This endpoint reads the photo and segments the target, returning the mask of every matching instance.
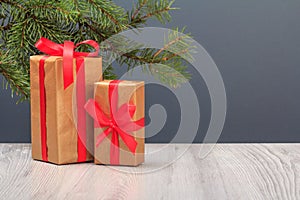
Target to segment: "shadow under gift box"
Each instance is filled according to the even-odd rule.
[[[86,122],[83,126],[86,133],[82,136],[78,137],[77,126],[78,126],[77,115],[77,100],[76,96],[80,92],[73,94],[77,91],[76,84],[77,78],[84,73],[81,78],[84,82],[79,84],[77,87],[81,88],[85,97],[82,101],[86,102],[88,99],[93,97],[94,83],[98,81],[102,80],[102,57],[84,57],[83,64],[84,68],[80,68],[78,73],[76,69],[76,59],[73,59],[73,83],[64,89],[63,62],[62,56],[50,56],[45,60],[43,70],[40,66],[40,61],[44,56],[30,56],[30,71],[31,103],[31,125],[32,155],[33,159],[59,164],[65,164],[89,161],[93,160],[93,156],[89,152],[93,152],[93,120],[86,112],[84,115]],[[41,92],[44,88],[44,118],[41,114],[42,110],[41,101]],[[42,69],[44,72],[44,85],[40,85],[41,73]],[[45,120],[45,133],[43,137],[41,118]]]
[[[97,147],[97,137],[108,127],[98,128],[95,127],[94,135],[95,133],[94,144],[95,142],[94,150],[95,164],[119,165],[132,166],[136,166],[144,162],[144,158],[145,144],[144,140],[145,136],[144,119],[142,125],[137,131],[127,132],[129,135],[133,136],[137,143],[136,149],[134,153],[131,152],[122,139],[118,133],[119,149],[119,157],[116,163],[112,163],[112,156],[110,151],[112,146],[112,133],[108,134]],[[144,86],[144,82],[140,81],[125,81],[121,80],[123,81],[119,81],[115,89],[117,93],[117,110],[124,104],[130,103],[131,105],[135,105],[135,112],[132,117],[130,117],[132,121],[137,121],[144,118],[145,114]],[[95,83],[94,98],[95,101],[99,106],[107,118],[111,119],[110,108],[111,110],[109,99],[109,86],[112,81],[106,80],[99,82]],[[129,112],[124,115],[129,115]]]

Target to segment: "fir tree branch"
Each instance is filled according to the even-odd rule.
[[[121,55],[126,57],[126,58],[135,60],[141,62],[139,63],[150,64],[155,64],[160,63],[164,61],[170,60],[171,58],[175,57],[175,55],[169,56],[171,57],[167,57],[160,59],[155,59],[153,55],[150,59],[149,57],[148,59],[141,56],[139,56],[132,54],[128,53],[125,53]]]
[[[127,69],[131,69],[139,65],[143,65],[145,69],[155,77],[165,83],[174,86],[184,82],[190,77],[183,62],[183,58],[189,57],[189,44],[184,38],[178,39],[178,34],[168,36],[168,40],[162,49],[149,49],[142,44],[128,52],[133,41],[124,42],[122,39],[115,41],[107,41],[108,39],[124,30],[129,30],[136,27],[143,27],[149,18],[154,17],[162,23],[168,22],[171,18],[169,11],[174,10],[172,6],[173,0],[138,0],[131,13],[126,11],[121,7],[116,5],[110,0],[90,0],[86,1],[72,0],[56,1],[58,0],[0,0],[0,5],[2,9],[0,12],[0,30],[3,32],[0,35],[0,71],[7,81],[7,84],[12,88],[12,92],[16,93],[28,99],[30,95],[29,76],[29,55],[39,54],[37,50],[34,46],[35,42],[42,36],[61,44],[65,40],[70,40],[77,42],[87,39],[92,39],[98,42],[106,41],[108,42],[101,47],[104,56],[106,50],[116,56],[118,63],[127,65]],[[104,73],[104,78],[116,78],[113,72],[112,66],[110,66]],[[83,51],[89,51],[89,47],[83,46],[76,50]],[[4,57],[3,52],[8,52]]]
[[[53,10],[54,9],[59,11],[65,14],[66,15],[70,15],[71,13],[72,12],[63,9],[59,7],[51,5],[38,5],[36,6],[32,6],[31,9],[49,9]]]
[[[136,16],[133,19],[131,16],[131,22],[130,20],[129,26],[136,27],[140,25],[140,24],[144,24],[147,20],[148,19],[152,17],[156,17],[161,23],[165,23],[165,21],[169,21],[171,18],[169,14],[169,11],[177,9],[178,8],[173,8],[172,5],[174,1],[163,0],[154,3],[153,1],[146,0],[141,2],[141,0],[136,4],[137,9],[133,11],[132,12],[132,16]]]
[[[26,98],[30,97],[29,96],[22,88],[20,85],[16,84],[16,82],[15,78],[10,75],[9,74],[9,73],[2,68],[0,69],[0,73],[4,76],[6,80],[10,82],[13,86],[17,88],[18,92],[19,92]],[[1,62],[0,64],[1,66]]]
[[[4,26],[0,26],[0,30],[1,30],[5,31],[10,29],[12,26],[11,22],[10,24],[9,22],[8,24]]]
[[[99,10],[107,16],[111,21],[117,25],[119,24],[119,21],[115,18],[108,12],[104,9],[98,4],[94,1],[92,0],[88,0],[88,2],[89,2],[99,9]]]
[[[19,96],[23,96],[23,99],[28,99],[30,94],[29,87],[29,75],[24,73],[24,71],[15,67],[16,63],[10,54],[11,53],[6,51],[4,54],[0,49],[0,73],[2,74],[6,81],[6,89],[9,84],[12,94],[15,93]]]
[[[22,35],[21,39],[20,48],[23,48],[24,44],[24,40],[25,32],[26,29],[25,28],[28,22],[28,19],[27,19],[23,22],[22,29]]]
[[[157,51],[154,55],[153,57],[155,58],[156,57],[161,53],[169,48],[169,47],[178,42],[184,38],[184,36],[179,36],[181,37],[178,37],[171,41],[162,48]]]
[[[162,58],[163,61],[167,61],[172,59],[172,58],[180,56],[185,54],[189,52],[191,50],[187,48],[188,49],[185,49],[177,53],[174,53],[167,57]]]
[[[15,2],[7,0],[1,0],[0,3],[5,3],[12,6],[16,7],[20,9],[25,10],[25,8],[19,4]]]
[[[150,18],[156,15],[161,14],[165,12],[167,12],[171,9],[168,7],[158,10],[154,11],[155,12],[147,13],[147,14],[143,16],[136,20],[139,22],[140,21],[147,20],[145,19]]]
[[[86,22],[85,24],[95,33],[103,40],[107,39],[106,38],[103,34],[103,33],[99,31],[93,26]],[[91,21],[93,22],[92,19]]]
[[[134,21],[136,17],[139,13],[143,7],[144,7],[147,2],[147,0],[143,0],[143,1],[138,7],[133,14],[131,18],[132,21]]]
[[[126,53],[121,55],[124,56],[130,59],[131,59],[144,63],[152,64],[159,63],[163,60],[161,60],[147,59],[143,57],[130,54],[131,53]]]

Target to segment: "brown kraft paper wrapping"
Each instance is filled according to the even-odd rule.
[[[130,102],[136,105],[136,109],[135,113],[132,118],[133,121],[140,120],[138,119],[144,118],[145,113],[144,86],[144,82],[140,81],[121,81],[118,85],[118,109],[122,104]],[[137,144],[136,153],[134,154],[130,151],[121,138],[119,136],[119,165],[136,166],[144,162],[144,155],[145,147],[144,143],[145,133],[145,129],[144,127],[136,131],[128,133],[135,137]],[[95,164],[110,164],[110,155],[111,137],[110,133],[96,148],[96,137],[104,130],[101,128],[95,128],[94,135],[94,139],[95,143],[94,150]],[[110,115],[109,94],[109,80],[107,80],[96,83],[95,84],[94,100],[100,105],[103,110],[104,114],[108,116]]]
[[[48,162],[60,164],[76,163],[78,158],[77,148],[78,140],[76,124],[76,115],[73,119],[73,114],[76,102],[73,97],[74,88],[76,84],[76,69],[75,58],[73,63],[74,75],[73,73],[74,81],[68,88],[64,89],[63,68],[62,57],[55,56],[51,56],[46,59],[44,66],[45,76],[44,80],[45,82],[44,86],[39,85],[39,65],[40,59],[45,56],[42,55],[38,56],[30,56],[30,70],[31,102],[31,125],[32,147],[32,158],[38,160],[42,160],[41,128],[40,119],[40,87],[45,87],[46,105],[46,134]],[[85,57],[84,60],[86,100],[93,97],[93,85],[96,80],[102,80],[102,58],[98,57]],[[90,161],[94,158],[89,152],[93,152],[93,119],[86,115],[86,142],[87,148],[86,161]]]

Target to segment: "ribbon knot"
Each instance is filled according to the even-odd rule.
[[[130,103],[126,103],[122,104],[119,108],[117,107],[118,103],[118,97],[117,86],[120,81],[110,81],[109,88],[110,117],[105,116],[103,109],[99,105],[94,99],[90,99],[85,105],[85,109],[92,117],[95,121],[95,127],[105,129],[105,130],[96,137],[96,147],[98,147],[103,140],[111,133],[112,134],[110,151],[111,155],[111,164],[118,164],[119,158],[119,135],[123,141],[130,151],[135,154],[137,143],[135,139],[129,132],[136,131],[144,127],[144,118],[134,121],[131,120],[136,110],[136,106]]]
[[[115,129],[115,124],[110,120],[109,126],[114,129]]]

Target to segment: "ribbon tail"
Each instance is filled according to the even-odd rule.
[[[136,108],[136,106],[132,104],[125,103],[120,106],[120,107],[117,111],[114,117],[115,117],[115,120],[118,125],[119,126],[121,127],[125,125],[129,122],[130,122],[135,112]]]
[[[119,139],[116,131],[114,129],[113,131],[111,140],[110,153],[110,163],[113,165],[119,165]]]
[[[137,142],[133,136],[125,132],[118,127],[115,128],[119,134],[126,145],[133,154],[135,154],[136,149],[137,145]]]
[[[140,119],[135,121],[131,121],[124,125],[120,127],[123,130],[127,132],[137,131],[138,130],[142,128],[144,128],[144,118],[142,118]]]
[[[107,138],[107,135],[113,130],[111,128],[107,128],[106,130],[99,134],[96,138],[96,147],[98,147],[102,141],[103,141],[106,136]]]

